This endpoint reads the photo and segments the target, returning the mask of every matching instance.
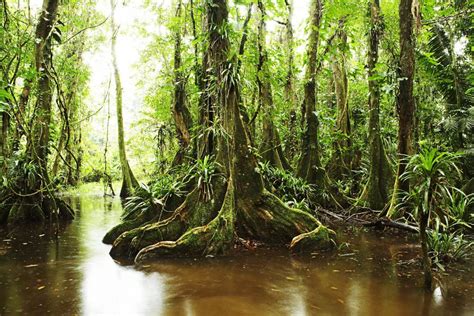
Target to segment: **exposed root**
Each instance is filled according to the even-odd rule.
[[[170,256],[176,257],[193,255],[200,256],[225,254],[234,244],[235,208],[234,189],[230,180],[222,206],[217,216],[206,225],[193,228],[184,233],[177,241],[163,241],[144,248],[139,252],[135,259],[135,263],[142,263],[145,261],[161,257]]]
[[[110,252],[111,257],[116,259],[123,258],[133,259],[139,251],[143,248],[162,240],[176,240],[185,230],[186,224],[179,215],[178,209],[173,216],[166,220],[155,223],[145,225],[122,233],[114,242]]]
[[[184,202],[182,197],[175,196],[171,196],[167,201],[165,206],[163,206],[155,203],[152,207],[148,208],[132,218],[126,219],[121,223],[109,230],[103,238],[102,242],[106,244],[111,244],[123,233],[145,225],[150,224],[156,223],[171,217],[168,215],[163,216],[164,211],[169,209],[174,210],[180,205]]]
[[[315,229],[309,232],[303,233],[293,238],[290,245],[290,249],[294,252],[312,251],[317,250],[325,249],[329,249],[335,246],[334,238],[335,236],[335,232],[322,225],[320,225]]]
[[[314,217],[310,214],[301,210],[288,207],[279,199],[274,195],[264,190],[259,201],[249,204],[244,201],[239,204],[239,214],[243,219],[239,222],[242,226],[243,233],[249,234],[251,238],[263,241],[269,243],[277,243],[275,242],[289,243],[293,241],[295,236],[306,239],[313,237],[315,244],[320,243],[319,247],[332,247],[333,243],[334,232],[328,229],[324,226]],[[326,235],[318,233],[324,231],[329,231]],[[305,237],[302,234],[310,234]],[[314,238],[317,234],[319,238]]]
[[[220,207],[219,211],[209,212],[209,202],[205,203],[199,200],[199,191],[195,189],[169,219],[156,223],[144,225],[121,234],[114,243],[110,253],[113,258],[122,258],[135,259],[136,264],[159,258],[170,257],[218,255],[224,254],[233,246],[237,234],[268,243],[280,243],[291,244],[289,248],[295,251],[322,249],[334,247],[334,232],[321,224],[318,220],[308,213],[297,209],[290,208],[270,192],[264,191],[257,200],[244,199],[236,205],[235,191],[233,185],[233,181],[229,180],[224,198],[214,202],[212,208]],[[209,214],[216,214],[213,218],[209,218]]]
[[[148,246],[161,241],[170,240],[176,240],[185,232],[190,228],[204,225],[210,221],[217,213],[225,194],[222,180],[216,181],[214,192],[215,194],[215,199],[206,203],[200,200],[200,193],[198,188],[189,193],[184,202],[176,209],[171,217],[165,220],[144,225],[134,229],[122,233],[114,242],[110,254],[114,258],[126,258],[133,259],[140,250]]]
[[[134,229],[147,224],[151,222],[155,219],[156,215],[155,210],[147,210],[142,212],[134,218],[129,220],[126,220],[109,230],[103,238],[102,242],[106,244],[111,244],[123,233]]]
[[[7,224],[13,226],[29,222],[37,222],[41,223],[50,218],[63,220],[70,220],[74,219],[74,212],[70,206],[61,199],[56,197],[44,197],[43,200],[37,201],[37,198],[33,196],[29,197],[17,197],[13,196],[6,199],[0,204],[0,224]]]

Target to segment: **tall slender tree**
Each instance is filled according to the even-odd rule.
[[[304,90],[303,115],[305,122],[301,156],[298,168],[298,175],[310,183],[315,184],[324,189],[325,173],[321,163],[320,155],[319,132],[319,120],[316,112],[317,96],[317,60],[320,37],[320,32],[323,10],[323,5],[322,0],[312,0],[311,4],[310,27],[307,52],[307,60]]]
[[[130,196],[132,193],[134,188],[138,186],[138,183],[131,169],[127,158],[125,142],[123,116],[123,97],[122,95],[123,91],[116,53],[116,45],[118,33],[118,28],[115,23],[115,18],[116,0],[110,0],[111,12],[111,30],[112,34],[111,39],[111,46],[112,62],[115,82],[116,104],[117,118],[118,134],[119,154],[123,178],[121,191],[120,192],[120,197],[124,198]]]
[[[397,111],[399,119],[398,142],[398,146],[397,150],[398,156],[398,164],[391,202],[388,212],[389,217],[395,214],[399,199],[399,191],[409,192],[409,181],[401,176],[405,173],[407,162],[407,156],[413,154],[413,150],[415,115],[415,100],[413,94],[413,90],[415,70],[415,46],[416,40],[414,32],[415,18],[419,14],[417,5],[414,5],[416,0],[401,0],[399,6],[400,51],[399,70],[399,86],[397,100]]]
[[[377,72],[376,68],[378,63],[380,38],[383,33],[383,20],[379,0],[371,0],[369,4],[370,26],[368,37],[369,46],[367,63],[368,67],[369,107],[369,125],[368,129],[369,149],[370,154],[369,159],[370,163],[369,180],[361,198],[367,201],[369,206],[373,209],[380,210],[385,206],[389,199],[389,190],[393,176],[382,141],[379,118],[380,112],[380,84],[377,78]]]
[[[336,54],[332,64],[334,88],[335,92],[337,109],[336,130],[336,134],[334,143],[334,153],[328,169],[331,178],[340,180],[344,175],[348,175],[352,171],[351,162],[351,145],[352,147],[351,134],[350,112],[349,103],[349,84],[347,76],[347,53],[348,49],[347,34],[344,28],[345,19],[342,19],[338,22],[340,26],[337,33]]]
[[[292,20],[293,16],[293,0],[285,0],[285,4],[287,11],[287,15],[285,25],[286,34],[285,39],[285,43],[283,43],[287,48],[287,70],[284,91],[284,96],[287,106],[290,110],[289,114],[288,133],[287,137],[285,139],[285,153],[286,157],[293,157],[296,152],[298,140],[296,136],[297,134],[296,130],[297,126],[297,97],[295,89],[295,53],[294,32]]]
[[[182,66],[181,47],[181,31],[182,33],[181,22],[179,25],[175,25],[174,40],[175,40],[174,63],[174,87],[173,110],[173,115],[179,142],[179,149],[173,161],[173,165],[177,165],[182,163],[185,157],[186,152],[191,144],[191,136],[190,131],[192,124],[192,118],[186,103],[186,78],[183,74]],[[178,0],[175,17],[179,20],[181,19],[182,5],[182,0]]]
[[[59,5],[59,0],[44,0],[37,26],[35,32],[35,61],[37,96],[33,114],[30,124],[32,133],[28,133],[26,153],[15,169],[16,177],[2,195],[0,200],[0,222],[7,222],[11,225],[29,221],[43,221],[47,218],[54,218],[73,219],[74,211],[64,202],[53,195],[48,169],[49,146],[53,91],[51,81],[52,65],[53,57],[52,42]]]
[[[274,123],[274,115],[273,113],[275,109],[273,102],[273,96],[271,84],[269,80],[271,77],[269,67],[268,54],[266,48],[266,28],[265,24],[266,14],[263,1],[259,0],[258,3],[258,7],[260,11],[260,19],[258,29],[258,50],[259,60],[257,68],[257,83],[259,91],[259,102],[264,114],[263,119],[263,138],[260,150],[261,155],[264,161],[268,161],[273,166],[283,169],[289,169],[290,166],[283,152],[280,137],[277,129]]]

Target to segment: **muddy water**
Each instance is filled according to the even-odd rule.
[[[467,262],[456,267],[460,271],[438,276],[440,285],[433,294],[425,294],[421,288],[420,268],[415,258],[419,250],[412,241],[402,237],[385,233],[350,231],[343,232],[342,239],[348,243],[337,252],[318,253],[305,257],[291,257],[286,250],[262,249],[222,258],[198,260],[169,260],[137,269],[117,264],[108,255],[109,247],[100,242],[106,230],[117,223],[122,209],[118,200],[106,201],[100,197],[88,196],[71,198],[72,205],[79,211],[76,221],[60,229],[62,235],[56,241],[52,231],[29,228],[7,232],[0,230],[0,315],[21,314],[43,315],[47,314],[60,315],[244,315],[474,315],[474,273],[470,270],[473,262]]]

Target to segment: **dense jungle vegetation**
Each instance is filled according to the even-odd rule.
[[[418,234],[425,287],[432,288],[432,271],[442,270],[452,261],[465,258],[471,251],[474,219],[474,64],[474,8],[470,0],[302,0],[225,0],[113,1],[71,0],[18,1],[2,0],[0,14],[0,223],[14,228],[29,222],[57,223],[74,219],[74,210],[58,193],[86,182],[102,182],[105,196],[119,195],[125,204],[121,223],[109,230],[102,241],[111,245],[112,258],[133,260],[137,264],[168,257],[212,257],[265,244],[288,246],[291,252],[302,253],[340,247],[336,232],[340,225],[368,226],[377,229],[399,229],[408,234]],[[135,83],[121,67],[133,51],[139,55],[134,62]],[[133,23],[121,28],[128,15],[134,14]]]

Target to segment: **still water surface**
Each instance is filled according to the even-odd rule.
[[[20,314],[31,315],[76,315],[272,315],[474,315],[474,275],[471,269],[472,261],[456,267],[459,271],[440,278],[441,286],[432,294],[425,294],[421,288],[419,267],[414,259],[419,250],[413,242],[399,236],[374,232],[344,232],[342,237],[349,245],[337,252],[315,254],[305,257],[291,257],[286,250],[262,249],[221,258],[194,260],[167,260],[137,269],[116,263],[108,256],[109,246],[100,243],[104,233],[118,221],[122,210],[119,199],[105,200],[101,196],[83,195],[69,198],[78,215],[74,222],[62,228],[60,238],[56,241],[50,232],[33,228],[12,231],[0,230],[0,315]]]

